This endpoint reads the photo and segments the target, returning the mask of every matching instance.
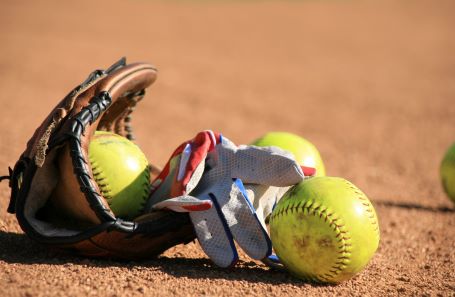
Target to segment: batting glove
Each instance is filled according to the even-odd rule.
[[[198,134],[192,141],[182,144],[174,153],[162,174],[157,180],[150,196],[149,207],[153,209],[168,209],[180,212],[189,212],[199,242],[204,251],[217,266],[226,267],[234,265],[238,259],[238,254],[234,244],[234,238],[240,247],[253,259],[263,259],[271,254],[272,246],[266,230],[264,220],[287,188],[303,180],[305,174],[290,153],[275,147],[236,146],[228,139],[210,131],[205,131]]]

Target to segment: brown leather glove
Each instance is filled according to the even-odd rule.
[[[187,214],[164,211],[155,211],[140,216],[131,221],[122,220],[114,215],[94,179],[88,156],[88,147],[95,130],[111,131],[131,139],[133,138],[130,124],[131,114],[138,101],[143,98],[145,91],[156,79],[156,69],[151,65],[144,63],[126,64],[126,60],[122,59],[105,71],[97,70],[90,74],[88,78],[61,101],[38,128],[28,142],[24,153],[6,178],[10,180],[11,198],[8,211],[16,214],[19,224],[26,234],[36,241],[53,247],[69,249],[88,256],[113,257],[132,259],[152,257],[175,245],[192,241],[195,237],[194,230]],[[157,172],[152,172],[151,178],[155,177]]]

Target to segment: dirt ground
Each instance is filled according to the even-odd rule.
[[[247,143],[268,131],[290,131],[304,136],[319,148],[329,175],[345,177],[359,187],[373,200],[380,222],[381,242],[377,253],[365,270],[353,279],[336,286],[315,285],[298,280],[285,273],[272,271],[244,256],[235,268],[228,270],[215,268],[201,251],[197,243],[174,247],[155,260],[140,262],[123,262],[85,259],[51,252],[30,240],[21,231],[14,216],[6,213],[9,191],[6,181],[0,184],[0,296],[260,296],[395,296],[455,296],[455,207],[442,192],[438,170],[444,152],[455,139],[455,2],[434,0],[318,1],[153,1],[75,1],[1,1],[0,6],[0,176],[17,160],[32,132],[59,100],[94,69],[106,67],[123,55],[131,62],[148,61],[159,67],[159,77],[138,109],[133,120],[139,144],[153,164],[163,165],[174,148],[204,128],[220,131],[236,143]]]

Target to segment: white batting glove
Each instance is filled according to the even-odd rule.
[[[291,154],[278,148],[273,147],[263,148],[252,146],[236,146],[229,140],[217,134],[212,135],[216,146],[206,154],[203,173],[195,188],[180,196],[170,199],[163,200],[153,205],[154,209],[167,208],[176,211],[188,211],[201,246],[205,252],[218,266],[227,267],[234,265],[238,259],[238,254],[234,244],[234,238],[239,245],[250,257],[260,260],[265,258],[271,254],[272,246],[266,230],[264,220],[271,211],[273,206],[282,195],[287,188],[303,180],[304,174],[301,168],[295,161]],[[257,204],[258,214],[253,204]],[[212,207],[206,208],[211,203]]]

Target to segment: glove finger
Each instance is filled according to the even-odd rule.
[[[260,221],[252,204],[249,200],[241,179],[235,179],[231,189],[230,198],[223,207],[223,211],[233,236],[239,245],[251,258],[260,260],[271,254],[272,248],[272,244],[265,227],[265,223]]]
[[[305,166],[301,166],[301,168],[305,176],[305,177],[309,177],[314,176],[317,172],[316,168]]]
[[[222,267],[229,267],[234,265],[238,260],[238,255],[231,232],[230,231],[227,223],[216,198],[213,194],[209,194],[208,198],[212,199],[213,207],[210,209],[205,211],[191,212],[189,213],[192,222],[199,242],[203,250],[216,265]]]
[[[168,199],[155,204],[151,207],[154,209],[169,209],[176,212],[183,212],[202,211],[209,210],[212,206],[212,200],[201,200],[195,197],[191,196],[180,196],[174,198]]]
[[[281,198],[285,192],[290,188],[288,187],[277,187],[269,186],[254,184],[245,184],[246,194],[247,198],[251,201],[256,212],[258,218],[265,228],[265,224],[266,220],[273,210],[274,207]]]
[[[250,183],[281,187],[294,185],[302,181],[305,176],[301,168],[290,153],[276,147],[240,146],[238,150],[236,151],[234,159],[236,163],[233,167],[233,177],[242,179],[243,183]]]

